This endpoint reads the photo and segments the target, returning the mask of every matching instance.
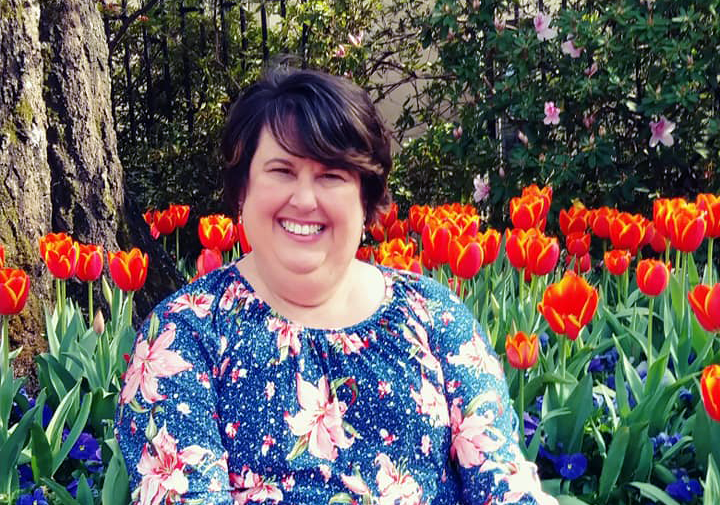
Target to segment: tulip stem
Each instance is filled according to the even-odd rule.
[[[526,446],[525,437],[524,407],[524,370],[518,370],[519,374],[519,382],[518,399],[517,410],[519,418],[520,424],[520,434],[519,438],[521,442],[521,446],[524,450]]]
[[[562,378],[565,379],[566,375],[566,340],[564,337],[560,337],[559,343],[560,347],[561,368]]]
[[[0,330],[0,378],[3,378],[5,373],[9,372],[9,343],[8,339],[9,329],[9,324],[8,322],[9,316],[3,314],[2,319],[2,324]]]
[[[524,300],[524,284],[525,284],[524,280],[525,268],[521,268],[519,271],[519,276],[518,280],[519,288],[519,298],[521,302]]]
[[[89,326],[92,326],[93,316],[93,281],[89,281],[88,284],[88,316]]]
[[[648,315],[647,340],[647,366],[648,374],[653,358],[653,342],[652,337],[653,327],[654,302],[655,298],[651,296],[649,300]]]
[[[707,267],[708,285],[713,287],[713,262],[712,264],[713,256],[713,248],[714,240],[711,236],[708,241],[708,252]]]
[[[176,269],[179,264],[179,228],[175,228],[175,253]]]

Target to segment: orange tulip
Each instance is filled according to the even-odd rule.
[[[211,249],[203,248],[196,261],[197,275],[196,277],[200,277],[222,266],[223,262],[222,253],[216,249]]]
[[[697,195],[696,202],[698,209],[705,212],[707,227],[705,234],[707,238],[716,238],[720,237],[720,197],[712,194],[707,194],[706,193]]]
[[[395,220],[387,229],[388,240],[395,239],[399,238],[402,239],[406,238],[408,233],[408,224],[407,220]]]
[[[566,236],[566,247],[570,255],[577,257],[581,257],[589,253],[591,238],[589,234],[582,232],[572,232]]]
[[[720,282],[711,287],[703,284],[697,285],[693,290],[688,293],[688,297],[690,305],[701,326],[707,331],[715,333],[720,332]]]
[[[547,214],[546,200],[532,195],[515,197],[510,200],[510,215],[513,226],[519,229],[527,230],[533,228],[539,228],[544,218]]]
[[[670,274],[668,265],[661,261],[650,259],[644,259],[639,262],[636,268],[636,278],[638,287],[642,293],[648,296],[654,297],[659,295],[664,291],[668,284]]]
[[[475,276],[479,271],[483,263],[483,250],[479,243],[467,236],[463,236],[452,239],[449,243],[448,252],[449,262],[451,271],[458,277],[465,279],[469,279]]]
[[[707,225],[705,219],[705,213],[694,204],[687,204],[677,208],[669,215],[668,228],[668,237],[672,246],[676,249],[683,252],[694,252],[700,245],[705,237]]]
[[[544,316],[552,330],[559,334],[565,334],[570,340],[575,340],[582,328],[590,322],[596,311],[599,297],[596,289],[588,284],[586,280],[569,270],[558,283],[551,284],[544,292],[542,301],[538,305],[538,311]]]
[[[646,229],[643,216],[620,212],[614,217],[610,223],[610,238],[614,249],[625,249],[630,251],[632,255],[636,254],[638,249],[644,238]]]
[[[78,244],[78,260],[75,274],[78,279],[85,282],[91,282],[97,280],[101,275],[103,267],[103,249],[101,245],[85,244]]]
[[[593,234],[599,238],[606,239],[610,239],[610,223],[614,217],[618,212],[618,210],[604,206],[589,212],[588,217],[588,224],[592,230]]]
[[[0,315],[6,316],[19,313],[24,307],[28,296],[30,283],[27,274],[22,269],[0,268]]]
[[[476,239],[483,249],[483,266],[484,266],[494,263],[498,256],[502,237],[498,230],[489,228],[483,233],[479,233],[476,238]]]
[[[148,269],[148,256],[137,248],[133,248],[130,252],[121,251],[117,252],[108,252],[108,265],[111,276],[116,285],[123,291],[136,291],[143,287],[147,277]]]
[[[465,236],[474,237],[477,235],[479,227],[479,216],[475,215],[459,214],[449,219],[448,225],[453,236]]]
[[[653,201],[653,220],[656,230],[666,237],[669,237],[670,220],[672,215],[675,210],[687,204],[686,200],[682,198],[675,198],[671,199],[663,198],[658,198]]]
[[[527,232],[519,228],[506,230],[505,236],[506,240],[506,253],[509,261],[512,266],[519,270],[525,268],[527,264],[526,250]]]
[[[563,235],[567,236],[572,233],[580,232],[584,233],[588,226],[588,210],[581,204],[573,206],[566,210],[562,209],[559,215],[559,225]]]
[[[552,199],[552,187],[548,186],[540,188],[535,184],[530,184],[532,185],[523,188],[522,192],[522,196],[533,196],[542,199],[544,202],[544,207],[549,211],[550,206]]]
[[[41,255],[52,275],[57,279],[66,280],[73,276],[77,267],[78,255],[78,250],[77,243],[69,236],[64,233],[50,233],[39,239],[39,244]]]
[[[448,263],[448,247],[451,237],[450,231],[445,225],[433,220],[428,220],[422,232],[422,242],[424,250],[430,255],[430,258],[436,265]]]
[[[606,251],[604,254],[604,262],[606,267],[611,274],[618,276],[623,274],[628,268],[631,260],[631,256],[630,252],[626,250],[616,249],[617,250]]]
[[[420,274],[423,273],[422,267],[419,260],[414,257],[406,257],[396,253],[394,253],[382,259],[381,265],[401,270],[404,270]]]
[[[513,368],[520,369],[528,369],[532,367],[537,363],[539,352],[538,338],[536,334],[532,334],[528,336],[525,332],[520,331],[513,335],[507,335],[505,342],[505,348],[508,361]]]
[[[175,223],[176,227],[184,227],[187,223],[189,217],[190,209],[190,205],[185,205],[171,204],[168,209],[173,212],[175,216]]]
[[[716,364],[712,364],[704,368],[701,378],[701,389],[704,407],[709,416],[716,421],[720,422],[720,365]]]
[[[559,258],[560,250],[557,239],[553,237],[547,237],[539,231],[535,233],[528,233],[526,244],[526,256],[527,270],[533,275],[539,276],[548,274],[554,270],[557,264]]]
[[[430,207],[426,205],[413,205],[409,208],[408,217],[409,225],[410,229],[416,233],[421,234],[427,217],[430,209]]]
[[[252,248],[247,239],[242,222],[239,222],[234,225],[234,242],[240,243],[241,249],[244,255],[252,251]]]
[[[200,218],[198,229],[200,241],[205,248],[212,249],[217,249],[221,251],[229,251],[232,247],[234,243],[234,231],[233,222],[229,217],[219,214],[215,214]]]
[[[378,220],[381,225],[386,229],[390,228],[391,225],[397,220],[398,214],[398,209],[397,204],[393,202],[390,207],[390,208],[385,211],[378,214]]]
[[[169,235],[173,233],[176,227],[176,214],[172,209],[170,209],[159,211],[154,212],[153,223],[160,235]]]
[[[377,248],[378,256],[381,260],[386,256],[397,254],[407,257],[411,257],[415,255],[416,249],[415,243],[411,241],[407,241],[397,238],[389,241],[380,243]]]

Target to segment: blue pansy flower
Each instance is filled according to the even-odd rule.
[[[41,488],[37,488],[32,494],[28,494],[22,495],[17,499],[16,505],[49,505],[47,501]]]
[[[564,478],[570,480],[576,479],[584,475],[588,464],[586,457],[581,453],[576,453],[574,454],[564,454],[557,457],[555,461],[555,467],[557,472]]]
[[[19,478],[19,485],[21,489],[34,486],[35,484],[33,477],[31,466],[28,464],[24,464],[17,467]]]
[[[99,445],[96,439],[91,434],[84,432],[82,432],[69,453],[70,457],[75,459],[93,461],[100,461],[99,454]]]
[[[67,491],[75,498],[77,497],[77,492],[79,483],[78,479],[73,479],[66,487]],[[93,479],[91,478],[87,479],[87,483],[90,487],[91,486],[93,485]]]
[[[703,492],[702,487],[698,480],[688,478],[687,476],[683,476],[674,482],[667,485],[665,489],[666,493],[676,500],[682,502],[690,502],[694,500],[695,496],[702,496]]]

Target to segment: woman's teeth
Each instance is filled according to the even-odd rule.
[[[280,225],[286,230],[291,233],[298,235],[304,235],[304,236],[316,234],[320,232],[323,228],[323,226],[318,224],[314,224],[310,225],[306,224],[301,224],[291,221],[283,220]]]

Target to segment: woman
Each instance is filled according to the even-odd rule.
[[[388,200],[386,181],[391,162],[387,136],[368,94],[346,80],[310,71],[273,71],[239,97],[230,114],[223,143],[226,196],[242,220],[253,252],[234,264],[199,279],[160,304],[137,338],[135,353],[127,371],[117,418],[117,434],[130,474],[134,501],[153,505],[166,502],[323,504],[332,503],[424,504],[557,503],[541,491],[534,465],[523,460],[517,442],[516,423],[500,364],[469,311],[449,290],[424,277],[369,265],[354,259],[365,226]]]

